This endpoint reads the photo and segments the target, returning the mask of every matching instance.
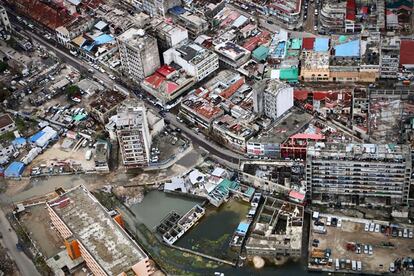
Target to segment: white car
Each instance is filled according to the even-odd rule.
[[[368,254],[371,255],[373,254],[373,248],[370,244],[368,247],[368,252],[369,250]]]
[[[339,218],[337,222],[337,226],[339,229],[342,225],[342,220]]]
[[[365,223],[365,229],[364,229],[366,232],[369,231],[369,223]]]
[[[381,232],[380,231],[380,225],[379,224],[375,224],[375,230],[373,230],[377,233]]]

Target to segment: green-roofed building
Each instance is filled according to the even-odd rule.
[[[295,39],[291,39],[290,49],[295,50],[300,50],[302,46],[302,39],[300,38],[293,38]]]
[[[282,80],[290,82],[297,82],[298,80],[299,75],[299,71],[297,67],[292,67],[294,68],[286,68],[280,69],[280,72],[279,79]]]
[[[261,61],[265,61],[267,59],[269,52],[269,48],[265,46],[262,45],[253,51],[252,55],[255,60],[260,62]]]

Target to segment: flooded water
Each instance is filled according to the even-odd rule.
[[[160,191],[151,191],[146,194],[142,202],[131,206],[130,209],[136,216],[136,219],[140,222],[144,223],[148,228],[153,230],[155,227],[159,225],[160,221],[168,215],[172,211],[174,211],[181,215],[183,215],[196,205],[201,203],[202,201],[195,199],[168,194]]]

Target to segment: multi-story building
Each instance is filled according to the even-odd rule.
[[[338,33],[344,32],[344,26],[346,10],[346,1],[324,1],[321,8],[319,18],[320,28],[327,33],[333,32]]]
[[[142,7],[143,11],[147,12],[150,16],[156,16],[154,15],[165,16],[168,12],[168,10],[176,6],[180,6],[181,4],[181,0],[143,0],[142,3]]]
[[[400,38],[395,36],[391,37],[387,36],[383,36],[381,42],[381,46],[380,52],[381,50],[380,71],[380,78],[389,79],[393,79],[397,78],[397,76],[399,65],[400,45],[401,41]]]
[[[1,26],[3,26],[5,31],[11,31],[12,29],[11,24],[8,17],[7,12],[4,7],[0,6],[0,16]]]
[[[56,34],[57,42],[66,47],[70,48],[71,46],[70,47],[71,40],[89,30],[93,25],[95,21],[92,17],[81,17],[68,24],[67,24],[63,26],[59,26],[59,27],[55,29]]]
[[[253,100],[254,102],[254,110],[256,113],[263,114],[269,118],[276,120],[280,117],[293,106],[293,88],[287,84],[280,82],[276,80],[265,79],[257,84],[254,88]]]
[[[265,13],[270,15],[278,21],[285,25],[288,29],[292,30],[300,27],[302,23],[301,20],[301,12],[302,0],[287,0],[283,1],[275,0],[267,1],[266,0],[266,4],[262,9]]]
[[[13,120],[8,114],[2,114],[4,115],[0,115],[0,135],[13,130],[16,128],[15,122]]]
[[[236,69],[240,68],[240,67],[250,59],[251,52],[244,48],[230,41],[226,41],[215,46],[214,48],[215,52],[219,55],[219,58],[222,63],[224,67]]]
[[[128,74],[134,81],[141,81],[146,77],[154,73],[156,69],[160,67],[160,59],[158,49],[157,40],[153,37],[145,33],[146,32],[142,29],[131,28],[117,37],[121,61],[124,72]]]
[[[302,238],[304,211],[303,206],[274,198],[266,195],[264,202],[261,206],[256,218],[251,227],[251,233],[245,245],[248,256],[259,256],[273,258],[279,256],[284,256],[288,255],[294,257],[300,257],[302,250]]]
[[[305,81],[329,81],[330,74],[329,67],[330,56],[329,52],[304,51],[303,53],[303,57],[301,69],[300,74],[301,79]]]
[[[160,50],[163,52],[171,48],[176,46],[182,42],[188,39],[188,31],[184,28],[180,26],[173,23],[167,22],[160,18],[154,18],[151,23],[154,30],[154,34],[157,38],[159,45]]]
[[[406,205],[408,201],[411,175],[411,154],[410,147],[406,145],[386,144],[359,144],[317,143],[309,146],[308,145],[306,163],[307,196],[313,203],[372,206]]]
[[[179,25],[188,30],[189,35],[191,39],[195,39],[195,38],[203,33],[208,30],[209,25],[207,21],[201,17],[189,11],[185,10],[184,12],[179,12],[177,13],[173,11],[170,12],[174,15],[174,21]]]
[[[188,74],[196,78],[196,81],[199,81],[203,79],[219,68],[219,60],[217,54],[193,42],[190,42],[177,48],[172,48],[167,51],[163,53],[164,61],[167,64],[175,63],[182,67],[187,74]]]
[[[95,170],[101,172],[109,172],[109,166],[108,162],[110,154],[110,148],[108,142],[102,140],[98,140],[95,145],[95,154],[94,158],[95,166]]]
[[[117,214],[113,218],[91,193],[83,186],[78,186],[62,194],[56,199],[48,202],[47,206],[51,220],[53,224],[64,240],[68,255],[72,259],[77,259],[82,257],[88,267],[94,275],[149,275],[154,272],[147,255],[140,247],[127,233],[124,229],[124,223],[121,216]]]
[[[124,166],[127,168],[134,168],[147,166],[150,158],[151,136],[148,124],[147,114],[145,106],[143,102],[134,101],[126,101],[118,107],[116,121],[116,127],[120,150]]]

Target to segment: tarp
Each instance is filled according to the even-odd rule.
[[[341,44],[337,45],[333,48],[335,48],[335,56],[340,57],[359,57],[360,55],[360,41],[358,40],[354,40]]]
[[[280,80],[293,81],[298,81],[298,78],[299,72],[298,68],[287,68],[283,69],[280,69],[280,77],[279,75]]]
[[[256,59],[258,61],[263,61],[267,59],[269,52],[269,48],[265,46],[262,45],[255,49],[252,54],[254,59]]]
[[[236,232],[237,230],[237,233],[245,235],[247,232],[249,227],[249,223],[244,222],[240,222],[238,226]]]
[[[21,137],[19,138],[17,138],[12,141],[12,143],[15,147],[19,148],[24,145],[26,144],[26,139]]]
[[[4,176],[8,178],[17,178],[21,176],[24,170],[25,166],[22,162],[12,162],[6,169],[4,172]]]
[[[43,131],[40,131],[30,137],[29,140],[32,143],[34,143],[45,134]]]
[[[314,46],[314,50],[317,52],[324,52],[329,50],[329,38],[316,38],[315,41]]]

